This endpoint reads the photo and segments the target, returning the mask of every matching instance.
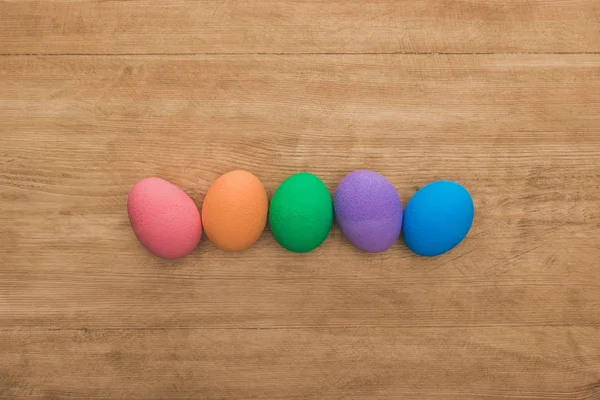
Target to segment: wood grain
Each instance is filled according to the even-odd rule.
[[[600,360],[598,356],[600,337],[596,328],[508,328],[431,329],[425,328],[292,329],[272,330],[209,330],[1,332],[0,343],[3,349],[0,361],[0,398],[65,398],[190,399],[413,399],[426,400],[449,399],[471,400],[488,399],[596,399],[600,397]]]
[[[125,399],[534,399],[600,399],[600,4],[597,0],[438,0],[182,1],[0,0],[0,399],[120,398]],[[175,263],[152,258],[136,241],[129,226],[125,206],[128,191],[137,180],[152,175],[172,180],[201,204],[209,184],[219,175],[237,167],[256,172],[271,194],[287,175],[307,169],[321,176],[332,192],[345,173],[358,168],[374,168],[392,180],[405,204],[419,187],[435,179],[455,179],[470,189],[476,204],[476,221],[466,241],[445,256],[424,259],[411,254],[401,242],[382,255],[357,252],[334,227],[326,243],[313,253],[298,255],[281,250],[267,230],[253,249],[236,255],[219,251],[204,239],[196,253]]]
[[[26,0],[0,0],[0,54],[23,54],[208,53],[321,53],[471,52],[600,52],[600,3],[596,0],[468,0],[312,0],[308,1],[286,0],[269,1],[257,0],[215,0],[193,1],[184,0],[128,1],[55,0],[51,1]]]
[[[78,57],[5,57],[0,60],[0,121],[2,154],[0,212],[2,279],[0,317],[6,329],[49,328],[104,328],[358,326],[598,326],[600,299],[598,272],[600,212],[599,122],[600,92],[600,56],[480,55],[382,56]],[[433,259],[415,257],[400,243],[388,252],[377,255],[362,254],[345,242],[337,229],[316,252],[300,256],[282,250],[267,231],[256,247],[242,254],[226,254],[205,241],[191,257],[171,264],[150,256],[137,244],[128,224],[125,206],[128,189],[141,177],[156,175],[174,181],[200,203],[212,179],[235,167],[255,171],[271,193],[288,174],[307,169],[320,175],[332,191],[346,172],[363,167],[379,170],[396,185],[405,203],[418,187],[439,178],[455,179],[471,190],[477,207],[475,225],[466,242],[449,254]]]

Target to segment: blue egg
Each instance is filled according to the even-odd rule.
[[[422,256],[436,256],[447,252],[457,246],[467,235],[472,225],[474,217],[474,205],[470,194],[464,187],[454,181],[440,180],[429,184],[420,189],[409,201],[404,212],[402,229],[405,242],[411,251]]]

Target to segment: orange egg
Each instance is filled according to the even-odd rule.
[[[236,170],[227,173],[216,179],[210,187],[205,197],[202,209],[202,223],[208,238],[218,248],[229,251],[239,251],[247,249],[259,239],[265,228],[268,212],[268,201],[265,189],[260,180],[250,172],[241,170]]]

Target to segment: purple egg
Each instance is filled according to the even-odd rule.
[[[355,246],[367,252],[376,253],[384,251],[391,247],[399,237],[402,225],[402,205],[401,200],[394,186],[383,176],[376,172],[368,170],[359,170],[352,172],[342,179],[335,193],[334,200],[334,208],[337,222],[346,238]]]

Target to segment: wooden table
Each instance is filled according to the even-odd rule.
[[[600,399],[600,0],[276,0],[132,1],[68,0],[0,0],[0,399],[46,399],[103,398],[144,399]],[[262,179],[270,194],[287,175],[306,169],[321,176],[332,192],[345,173],[358,168],[376,169],[394,182],[405,204],[420,186],[437,179],[455,179],[470,189],[476,204],[476,220],[467,240],[449,254],[433,259],[418,258],[400,242],[383,254],[363,254],[349,245],[336,227],[324,245],[310,254],[298,255],[280,249],[269,232],[248,252],[229,255],[204,240],[193,256],[169,263],[148,255],[130,231],[125,204],[129,188],[142,177],[159,176],[178,184],[200,204],[214,178],[234,168],[250,169]]]

